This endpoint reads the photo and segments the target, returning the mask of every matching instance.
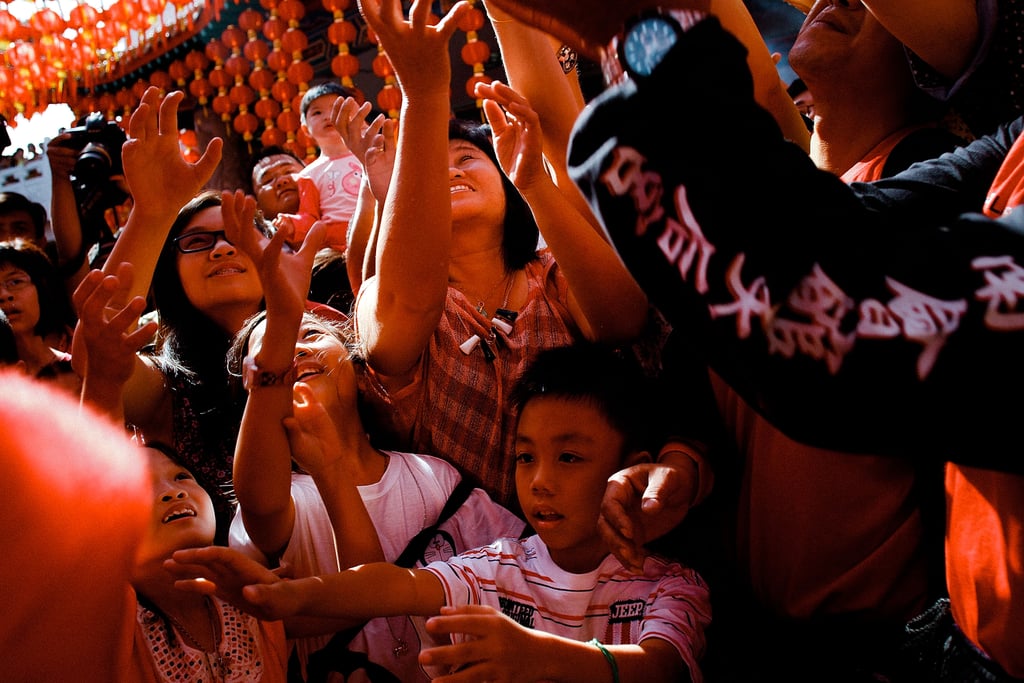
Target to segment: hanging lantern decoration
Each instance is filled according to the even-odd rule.
[[[185,56],[185,63],[193,74],[193,79],[189,84],[189,91],[192,96],[196,98],[201,107],[205,110],[215,89],[205,75],[205,70],[209,65],[209,58],[202,52],[198,50],[194,50]]]
[[[475,85],[480,82],[489,83],[492,79],[485,75],[485,63],[490,59],[491,53],[490,45],[478,38],[478,32],[484,25],[486,18],[482,10],[476,7],[476,0],[468,0],[472,8],[463,14],[458,23],[458,28],[466,34],[467,42],[462,48],[460,56],[463,62],[470,66],[473,71],[466,84],[466,91],[470,98],[474,98],[478,108],[482,108],[482,101],[475,96]]]
[[[248,83],[258,97],[253,107],[254,114],[257,119],[257,125],[253,132],[258,129],[261,120],[264,130],[260,137],[261,144],[281,144],[285,138],[284,132],[277,128],[275,120],[281,109],[280,104],[270,96],[275,79],[274,73],[266,66],[266,60],[270,52],[270,45],[258,35],[264,24],[264,16],[258,11],[250,7],[239,14],[239,26],[246,31],[246,41],[243,47],[243,54],[252,64],[252,70],[248,78]],[[239,123],[236,116],[236,130]]]
[[[201,156],[196,132],[191,129],[183,128],[179,130],[178,138],[179,142],[179,148],[185,160],[191,163],[197,162]]]
[[[186,86],[186,81],[191,72],[184,60],[178,59],[171,62],[168,67],[167,73],[174,83],[178,88],[184,90]]]
[[[229,54],[227,46],[220,40],[215,38],[209,41],[205,48],[205,54],[214,64],[209,76],[210,84],[216,89],[217,93],[213,98],[212,105],[214,112],[218,114],[226,126],[230,123],[232,114],[235,108],[228,94],[228,89],[233,83],[233,79],[223,66]]]
[[[159,89],[162,95],[164,95],[171,90],[175,82],[167,71],[157,70],[150,74],[149,83]]]
[[[337,76],[345,87],[355,89],[353,78],[359,71],[360,65],[358,59],[350,53],[350,43],[357,38],[357,29],[353,23],[345,19],[344,11],[351,5],[351,0],[323,0],[324,8],[332,12],[333,22],[326,32],[329,42],[338,47],[338,54],[332,59],[331,66],[332,73]]]
[[[378,44],[378,54],[373,58],[372,67],[375,75],[384,80],[384,84],[377,96],[377,104],[382,109],[393,119],[398,119],[402,101],[402,95],[395,76],[393,67],[382,46]]]

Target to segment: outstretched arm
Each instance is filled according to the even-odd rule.
[[[484,98],[484,111],[494,133],[495,150],[503,170],[526,199],[545,239],[569,284],[570,294],[569,308],[578,326],[588,338],[607,341],[631,340],[640,332],[645,320],[647,305],[646,297],[604,236],[594,230],[587,215],[582,214],[544,171],[541,157],[540,126],[536,113],[526,99],[504,84],[496,81],[477,86],[477,95]]]
[[[252,389],[247,398],[235,451],[233,470],[234,487],[246,530],[256,547],[275,561],[291,537],[294,518],[294,507],[291,497],[291,453],[283,421],[292,414],[292,382],[284,382]],[[229,240],[250,257],[256,265],[265,294],[267,316],[263,336],[258,346],[252,345],[246,351],[261,369],[281,373],[291,366],[294,359],[296,341],[310,279],[313,257],[322,240],[323,229],[314,229],[295,254],[284,246],[292,231],[288,226],[281,229],[269,240],[252,228],[256,207],[254,199],[241,193],[224,192],[222,196],[222,213],[225,232]]]
[[[188,162],[183,156],[178,139],[177,112],[185,93],[174,91],[161,98],[159,88],[151,87],[145,91],[140,104],[131,116],[128,128],[128,138],[123,147],[122,156],[125,174],[134,203],[126,224],[106,263],[132,262],[136,269],[130,296],[147,296],[156,264],[172,223],[181,207],[195,196],[209,180],[221,158],[223,141],[215,137],[197,162]]]
[[[235,550],[218,545],[177,551],[163,566],[176,578],[175,586],[181,589],[215,595],[262,619],[275,620],[297,615],[349,619],[355,624],[378,616],[436,615],[444,603],[444,593],[439,579],[431,572],[419,569],[407,569],[383,562],[363,565],[330,575],[286,580]]]
[[[375,253],[375,277],[365,280],[356,311],[357,324],[370,364],[382,374],[394,377],[407,376],[413,371],[439,322],[447,294],[451,236],[451,200],[449,191],[447,125],[449,115],[450,57],[448,45],[459,18],[468,7],[465,2],[456,3],[440,21],[432,25],[428,0],[414,0],[406,21],[398,0],[360,0],[361,11],[390,58],[404,95],[393,181],[385,201]]]

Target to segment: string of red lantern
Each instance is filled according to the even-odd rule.
[[[482,101],[475,94],[475,87],[478,82],[489,83],[492,79],[485,74],[485,63],[489,60],[491,53],[489,45],[478,38],[478,32],[483,26],[486,20],[484,13],[476,6],[476,0],[469,0],[472,9],[464,13],[458,24],[458,28],[466,33],[467,43],[462,47],[460,55],[463,62],[472,67],[473,71],[466,84],[466,91],[470,98],[474,99],[478,108],[482,108]]]

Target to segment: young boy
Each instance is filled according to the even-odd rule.
[[[506,538],[421,569],[403,569],[387,563],[368,564],[331,575],[286,581],[222,548],[182,551],[166,567],[182,578],[204,577],[206,581],[180,581],[177,585],[201,592],[216,592],[264,619],[297,614],[359,619],[398,614],[436,615],[425,626],[433,636],[451,635],[453,643],[420,652],[421,665],[461,671],[475,680],[506,679],[511,671],[515,680],[654,681],[703,680],[698,665],[710,616],[707,586],[695,571],[651,555],[640,573],[630,573],[609,553],[598,531],[599,508],[608,477],[625,465],[650,458],[642,442],[651,413],[642,400],[648,394],[636,367],[602,346],[581,344],[542,352],[516,384],[511,399],[517,407],[516,486],[521,507],[537,534],[525,539]]]
[[[313,223],[319,219],[329,223],[326,247],[345,252],[348,223],[355,209],[362,178],[362,167],[360,161],[347,146],[332,122],[332,108],[337,98],[354,97],[355,93],[335,82],[326,82],[311,87],[304,95],[300,105],[302,131],[315,141],[320,151],[318,157],[298,172],[299,206],[297,213],[279,213],[274,225],[280,228],[283,221],[290,221],[294,228],[292,247],[301,244]]]

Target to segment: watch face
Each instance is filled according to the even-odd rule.
[[[678,40],[676,28],[668,19],[658,16],[652,16],[640,20],[629,29],[624,39],[622,50],[623,59],[628,70],[640,76],[649,76]]]

